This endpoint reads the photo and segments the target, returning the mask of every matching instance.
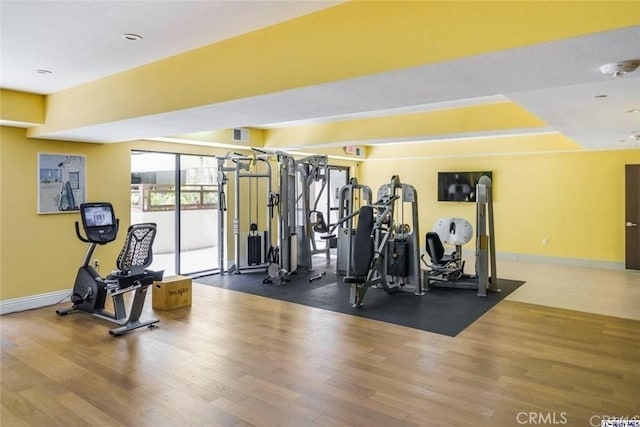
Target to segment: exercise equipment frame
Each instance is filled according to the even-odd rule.
[[[429,268],[423,271],[425,286],[427,292],[434,287],[441,287],[477,290],[478,296],[487,297],[487,291],[494,292],[500,292],[498,285],[495,250],[495,239],[492,182],[487,175],[481,177],[476,186],[476,237],[475,260],[475,275],[464,274],[463,269],[462,253],[461,246],[456,247],[455,257],[452,261],[457,263],[456,274],[451,274],[453,270],[449,271],[436,268],[425,261],[422,256],[423,263]]]

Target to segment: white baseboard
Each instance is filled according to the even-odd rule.
[[[496,260],[514,261],[517,262],[538,263],[570,266],[574,267],[597,268],[605,269],[624,270],[625,266],[624,262],[620,262],[596,260],[581,259],[562,257],[554,257],[550,256],[502,252],[496,252]],[[462,249],[463,258],[471,260],[475,258],[475,249]]]
[[[519,261],[535,263],[542,263],[578,267],[607,269],[624,270],[626,265],[622,262],[595,260],[580,259],[560,257],[556,257],[536,255],[505,253],[497,253],[495,257],[499,260],[502,259],[512,261]]]
[[[565,265],[579,267],[585,267],[624,270],[625,266],[623,262],[618,262],[578,259],[511,253],[497,253],[495,258],[504,260]],[[8,300],[0,301],[0,315],[48,306],[55,305],[71,295],[71,289],[36,295]],[[463,250],[463,256],[475,256],[475,251]]]
[[[52,292],[36,295],[0,301],[0,315],[49,306],[56,304],[60,302],[71,295],[71,289]]]

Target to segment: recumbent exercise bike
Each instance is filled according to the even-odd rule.
[[[115,216],[112,205],[107,202],[81,204],[80,211],[85,237],[80,232],[78,220],[75,224],[76,235],[82,241],[91,244],[77,273],[71,299],[72,304],[70,308],[56,310],[57,314],[62,316],[73,312],[82,311],[103,319],[113,322],[119,325],[108,332],[113,336],[118,336],[144,326],[152,327],[160,321],[156,318],[140,321],[147,290],[153,282],[162,280],[163,271],[156,272],[145,269],[152,263],[152,247],[156,232],[156,224],[152,223],[133,224],[129,227],[125,243],[117,259],[117,271],[104,278],[89,264],[97,246],[106,244],[116,239],[120,222]],[[124,296],[130,292],[134,292],[130,313],[128,316]],[[108,295],[112,298],[113,312],[108,311],[104,306]]]

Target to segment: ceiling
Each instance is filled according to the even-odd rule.
[[[640,128],[640,103],[640,70],[617,78],[600,73],[599,66],[612,62],[640,58],[640,25],[620,29],[378,73],[237,99],[193,108],[69,129],[52,134],[46,138],[96,142],[111,142],[147,138],[159,138],[217,129],[244,127],[270,129],[448,109],[513,101],[542,120],[546,126],[480,132],[452,131],[407,139],[416,142],[459,140],[496,136],[559,132],[587,150],[602,150],[640,148],[640,143],[629,136]],[[335,6],[342,2],[310,1],[0,1],[1,46],[0,88],[48,95],[243,34]],[[141,48],[125,49],[121,35],[127,33],[142,34]],[[369,145],[390,143],[394,138],[370,138],[345,141],[341,143]],[[49,75],[36,70],[50,70]]]

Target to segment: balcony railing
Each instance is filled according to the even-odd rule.
[[[173,211],[176,207],[176,186],[164,184],[131,184],[131,205],[132,209],[141,212]],[[218,185],[184,185],[180,187],[180,210],[189,210],[218,209]]]

